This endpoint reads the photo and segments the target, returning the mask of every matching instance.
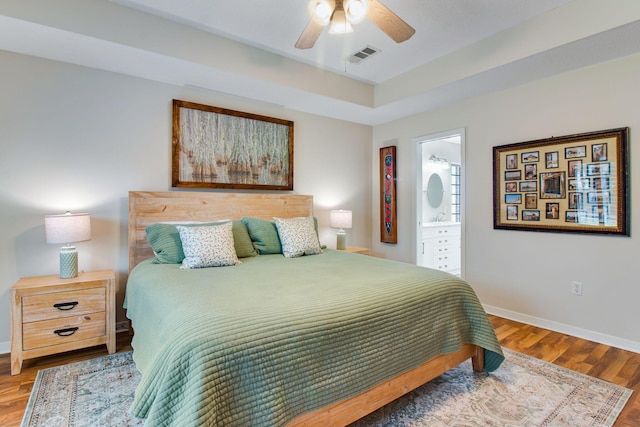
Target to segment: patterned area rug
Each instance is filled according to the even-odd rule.
[[[353,424],[352,427],[377,426],[466,426],[501,426],[527,427],[540,426],[611,426],[631,395],[631,390],[560,367],[504,348],[506,360],[498,370],[490,374],[472,372],[470,361],[465,363]],[[39,371],[33,389],[22,423],[22,427],[49,426],[139,426],[144,422],[129,416],[128,410],[140,377],[131,358],[131,351]]]
[[[42,426],[51,427],[144,426],[144,421],[132,417],[127,411],[132,403],[135,389],[140,380],[140,375],[132,359],[132,352],[129,351],[76,363],[45,369],[38,372],[22,422],[22,427]]]

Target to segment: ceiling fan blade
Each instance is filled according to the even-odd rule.
[[[416,30],[408,24],[385,6],[376,0],[368,0],[369,7],[367,17],[368,18],[392,39],[397,43],[400,43],[407,40],[412,37]]]
[[[311,19],[306,27],[303,31],[296,43],[295,47],[299,49],[308,49],[313,47],[316,41],[323,30],[324,26],[318,23],[313,19]]]

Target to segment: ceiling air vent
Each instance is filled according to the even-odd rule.
[[[349,57],[349,62],[357,64],[367,59],[374,55],[378,54],[381,50],[371,46],[367,45],[367,46],[355,53]]]

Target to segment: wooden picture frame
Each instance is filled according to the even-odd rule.
[[[380,187],[381,191],[380,206],[380,242],[387,243],[397,244],[397,211],[396,188],[396,146],[388,146],[380,149]]]
[[[172,187],[191,188],[213,188],[267,190],[293,190],[293,152],[294,130],[292,121],[258,115],[174,99],[172,107]]]
[[[630,236],[628,127],[612,129],[524,142],[493,147],[493,185],[494,199],[493,203],[494,229],[508,229],[533,231],[594,233]],[[514,182],[518,184],[519,193],[512,191]],[[520,194],[525,198],[525,209],[522,209]]]

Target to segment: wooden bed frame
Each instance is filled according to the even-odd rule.
[[[153,257],[153,252],[146,239],[145,228],[149,224],[166,221],[206,221],[226,219],[234,220],[249,216],[271,220],[275,216],[285,218],[304,216],[313,216],[313,197],[308,195],[201,192],[156,192],[130,191],[129,196],[129,272],[141,261]],[[345,426],[376,410],[471,358],[474,371],[482,371],[484,367],[483,349],[474,345],[465,344],[459,351],[438,356],[411,370],[381,384],[355,397],[335,403],[329,406],[295,418],[288,426]]]

